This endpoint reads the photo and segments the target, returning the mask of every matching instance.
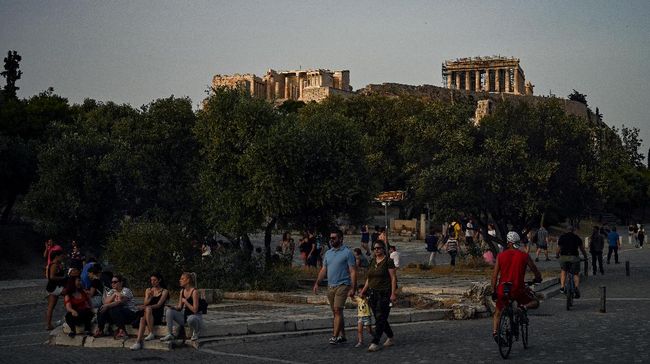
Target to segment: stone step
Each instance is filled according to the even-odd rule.
[[[166,326],[160,325],[156,325],[154,328],[154,335],[157,337],[162,337],[168,334],[168,330]],[[138,330],[127,324],[126,331],[129,336],[137,336]],[[61,327],[62,327],[62,332],[67,335],[71,332],[71,331],[67,324],[64,323]],[[84,330],[84,326],[77,326],[75,332],[78,334],[83,334]],[[95,323],[92,327],[91,332],[93,334],[97,327]],[[186,326],[186,331],[191,329],[187,326]],[[146,329],[145,332],[149,332]]]
[[[211,325],[206,331],[202,332],[202,336],[197,342],[198,345],[213,342],[218,342],[232,340],[239,340],[246,341],[246,338],[263,337],[274,334],[285,335],[301,335],[301,333],[306,333],[315,332],[321,330],[331,330],[332,324],[332,317],[325,317],[316,319],[304,319],[291,321],[285,320],[272,321],[261,323],[259,322],[246,324],[224,325]],[[448,319],[452,317],[452,309],[431,309],[429,310],[415,310],[408,312],[391,313],[388,321],[392,324],[433,321]],[[345,326],[352,329],[357,327],[357,317],[351,315],[345,317]]]

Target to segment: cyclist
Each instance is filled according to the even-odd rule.
[[[507,249],[498,255],[491,282],[493,290],[493,297],[496,301],[496,308],[493,319],[493,337],[498,343],[497,330],[502,310],[508,304],[508,300],[504,295],[504,285],[501,283],[511,282],[512,286],[509,294],[512,299],[518,302],[519,306],[525,309],[535,309],[539,306],[539,302],[532,291],[525,286],[525,276],[527,266],[535,275],[535,282],[542,282],[541,274],[537,267],[528,254],[520,250],[518,244],[520,240],[519,234],[511,230],[507,235]]]
[[[565,275],[567,270],[573,271],[573,278],[575,290],[574,297],[580,299],[579,284],[580,261],[578,249],[582,254],[586,261],[587,258],[587,254],[581,238],[574,233],[575,229],[573,226],[570,226],[567,232],[559,237],[557,251],[556,255],[559,255],[561,271],[560,280],[561,287],[560,292],[564,294],[565,292]]]

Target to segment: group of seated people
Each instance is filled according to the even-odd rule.
[[[118,329],[114,333],[114,339],[124,339],[128,337],[125,326],[130,325],[138,330],[136,343],[131,347],[132,351],[141,349],[144,341],[155,340],[154,326],[163,324],[164,316],[168,332],[160,341],[170,341],[180,337],[185,337],[184,327],[186,323],[192,330],[191,340],[197,340],[202,324],[202,315],[206,310],[207,303],[199,298],[199,293],[196,288],[196,274],[187,272],[182,273],[179,282],[181,288],[178,303],[174,306],[168,304],[170,297],[162,276],[158,273],[151,274],[150,279],[151,286],[146,289],[143,303],[137,306],[133,293],[127,286],[123,276],[103,272],[100,264],[95,261],[89,261],[80,272],[78,269],[69,271],[67,278],[62,267],[62,253],[54,252],[47,273],[48,308],[47,317],[48,329],[52,329],[51,321],[52,313],[59,296],[64,295],[65,313],[65,321],[70,330],[68,335],[73,338],[77,333],[77,327],[83,326],[85,335],[91,335],[92,324],[96,314],[97,327],[92,335],[98,337],[112,334],[112,325]],[[174,322],[179,328],[174,336]],[[105,287],[104,281],[109,281],[110,288]]]

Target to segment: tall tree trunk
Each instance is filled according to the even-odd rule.
[[[264,243],[266,260],[270,262],[271,256],[271,246],[272,230],[276,223],[277,219],[278,218],[274,217],[270,221],[265,228]]]

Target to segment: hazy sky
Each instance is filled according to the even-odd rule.
[[[527,79],[534,84],[536,94],[566,96],[575,89],[585,94],[592,109],[599,108],[608,124],[638,126],[645,141],[644,155],[650,142],[649,104],[650,84],[650,1],[275,1],[64,1],[0,0],[0,51],[17,50],[22,56],[23,77],[18,83],[20,97],[28,97],[48,88],[76,103],[88,98],[140,106],[160,97],[189,96],[195,106],[201,101],[214,74],[249,73],[263,75],[269,67],[278,70],[309,68],[349,69],[352,87],[357,90],[370,83],[389,82],[442,85],[441,64],[446,59],[474,56],[500,55],[519,57]]]

